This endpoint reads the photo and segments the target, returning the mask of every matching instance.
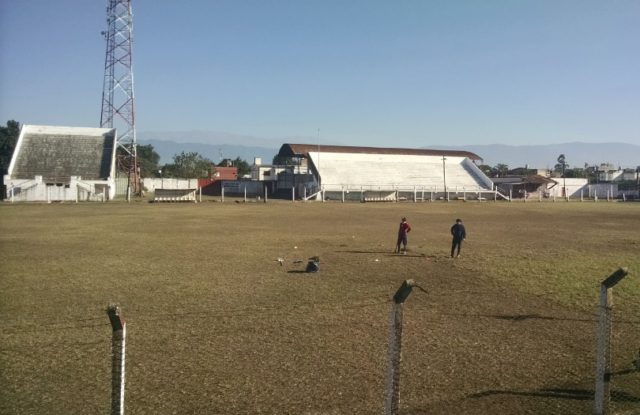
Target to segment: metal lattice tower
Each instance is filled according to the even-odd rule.
[[[108,0],[107,13],[107,30],[101,33],[105,36],[106,44],[105,69],[104,75],[100,126],[104,128],[116,128],[117,134],[118,148],[124,149],[125,155],[118,158],[120,170],[126,172],[129,178],[129,186],[137,195],[140,191],[140,181],[137,158],[134,102],[134,89],[132,44],[133,20],[131,0]]]

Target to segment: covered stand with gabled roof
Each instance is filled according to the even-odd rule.
[[[493,178],[492,181],[496,186],[497,189],[515,199],[538,197],[543,195],[548,196],[547,188],[555,186],[556,182],[549,178],[535,174],[536,175],[520,176],[512,176],[497,178]]]
[[[334,198],[359,199],[365,201],[382,200],[413,199],[424,196],[425,191],[431,197],[449,198],[458,195],[470,198],[481,198],[483,193],[493,193],[493,183],[473,162],[482,160],[478,155],[465,151],[366,147],[301,144],[284,144],[280,149],[278,157],[282,159],[292,159],[300,165],[306,165],[310,174],[311,180],[296,184],[298,195],[302,195]]]
[[[115,180],[116,129],[110,128],[91,128],[23,125],[4,182],[7,187],[7,198],[12,201],[64,201],[91,200],[102,201],[112,199],[115,194]]]

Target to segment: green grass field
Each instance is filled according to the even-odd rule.
[[[404,279],[413,278],[429,292],[415,291],[405,303],[401,389],[401,414],[475,413],[591,413],[599,282],[622,265],[631,272],[615,289],[614,360],[618,368],[626,369],[640,345],[640,203],[417,203],[360,204],[271,202],[267,203],[207,203],[196,204],[0,204],[0,385],[0,414],[108,414],[110,402],[110,325],[104,309],[112,301],[121,305],[128,329],[126,411],[130,414],[367,414],[382,413],[391,297]],[[614,379],[612,403],[622,410],[640,407],[640,371]],[[461,258],[449,259],[450,227],[457,216],[463,219],[468,231]],[[412,228],[407,256],[392,255],[400,216],[407,216]],[[302,274],[308,256],[320,256],[320,273]]]

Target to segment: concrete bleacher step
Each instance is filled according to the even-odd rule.
[[[469,161],[461,157],[448,157],[444,166],[441,157],[433,156],[420,156],[367,154],[327,153],[322,153],[319,160],[315,158],[314,163],[318,165],[324,188],[330,191],[339,191],[346,187],[353,189],[362,186],[364,190],[379,190],[400,189],[407,192],[413,187],[420,188],[442,189],[446,180],[447,188],[456,188],[460,191],[488,191],[491,186],[488,179],[481,178],[472,166],[468,166]]]
[[[197,189],[155,189],[153,202],[197,202],[196,195]]]

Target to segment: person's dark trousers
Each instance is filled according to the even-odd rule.
[[[454,252],[456,249],[457,247],[457,252],[456,256],[459,256],[461,248],[462,240],[458,240],[454,238],[452,242],[451,255],[451,257],[454,257]]]

